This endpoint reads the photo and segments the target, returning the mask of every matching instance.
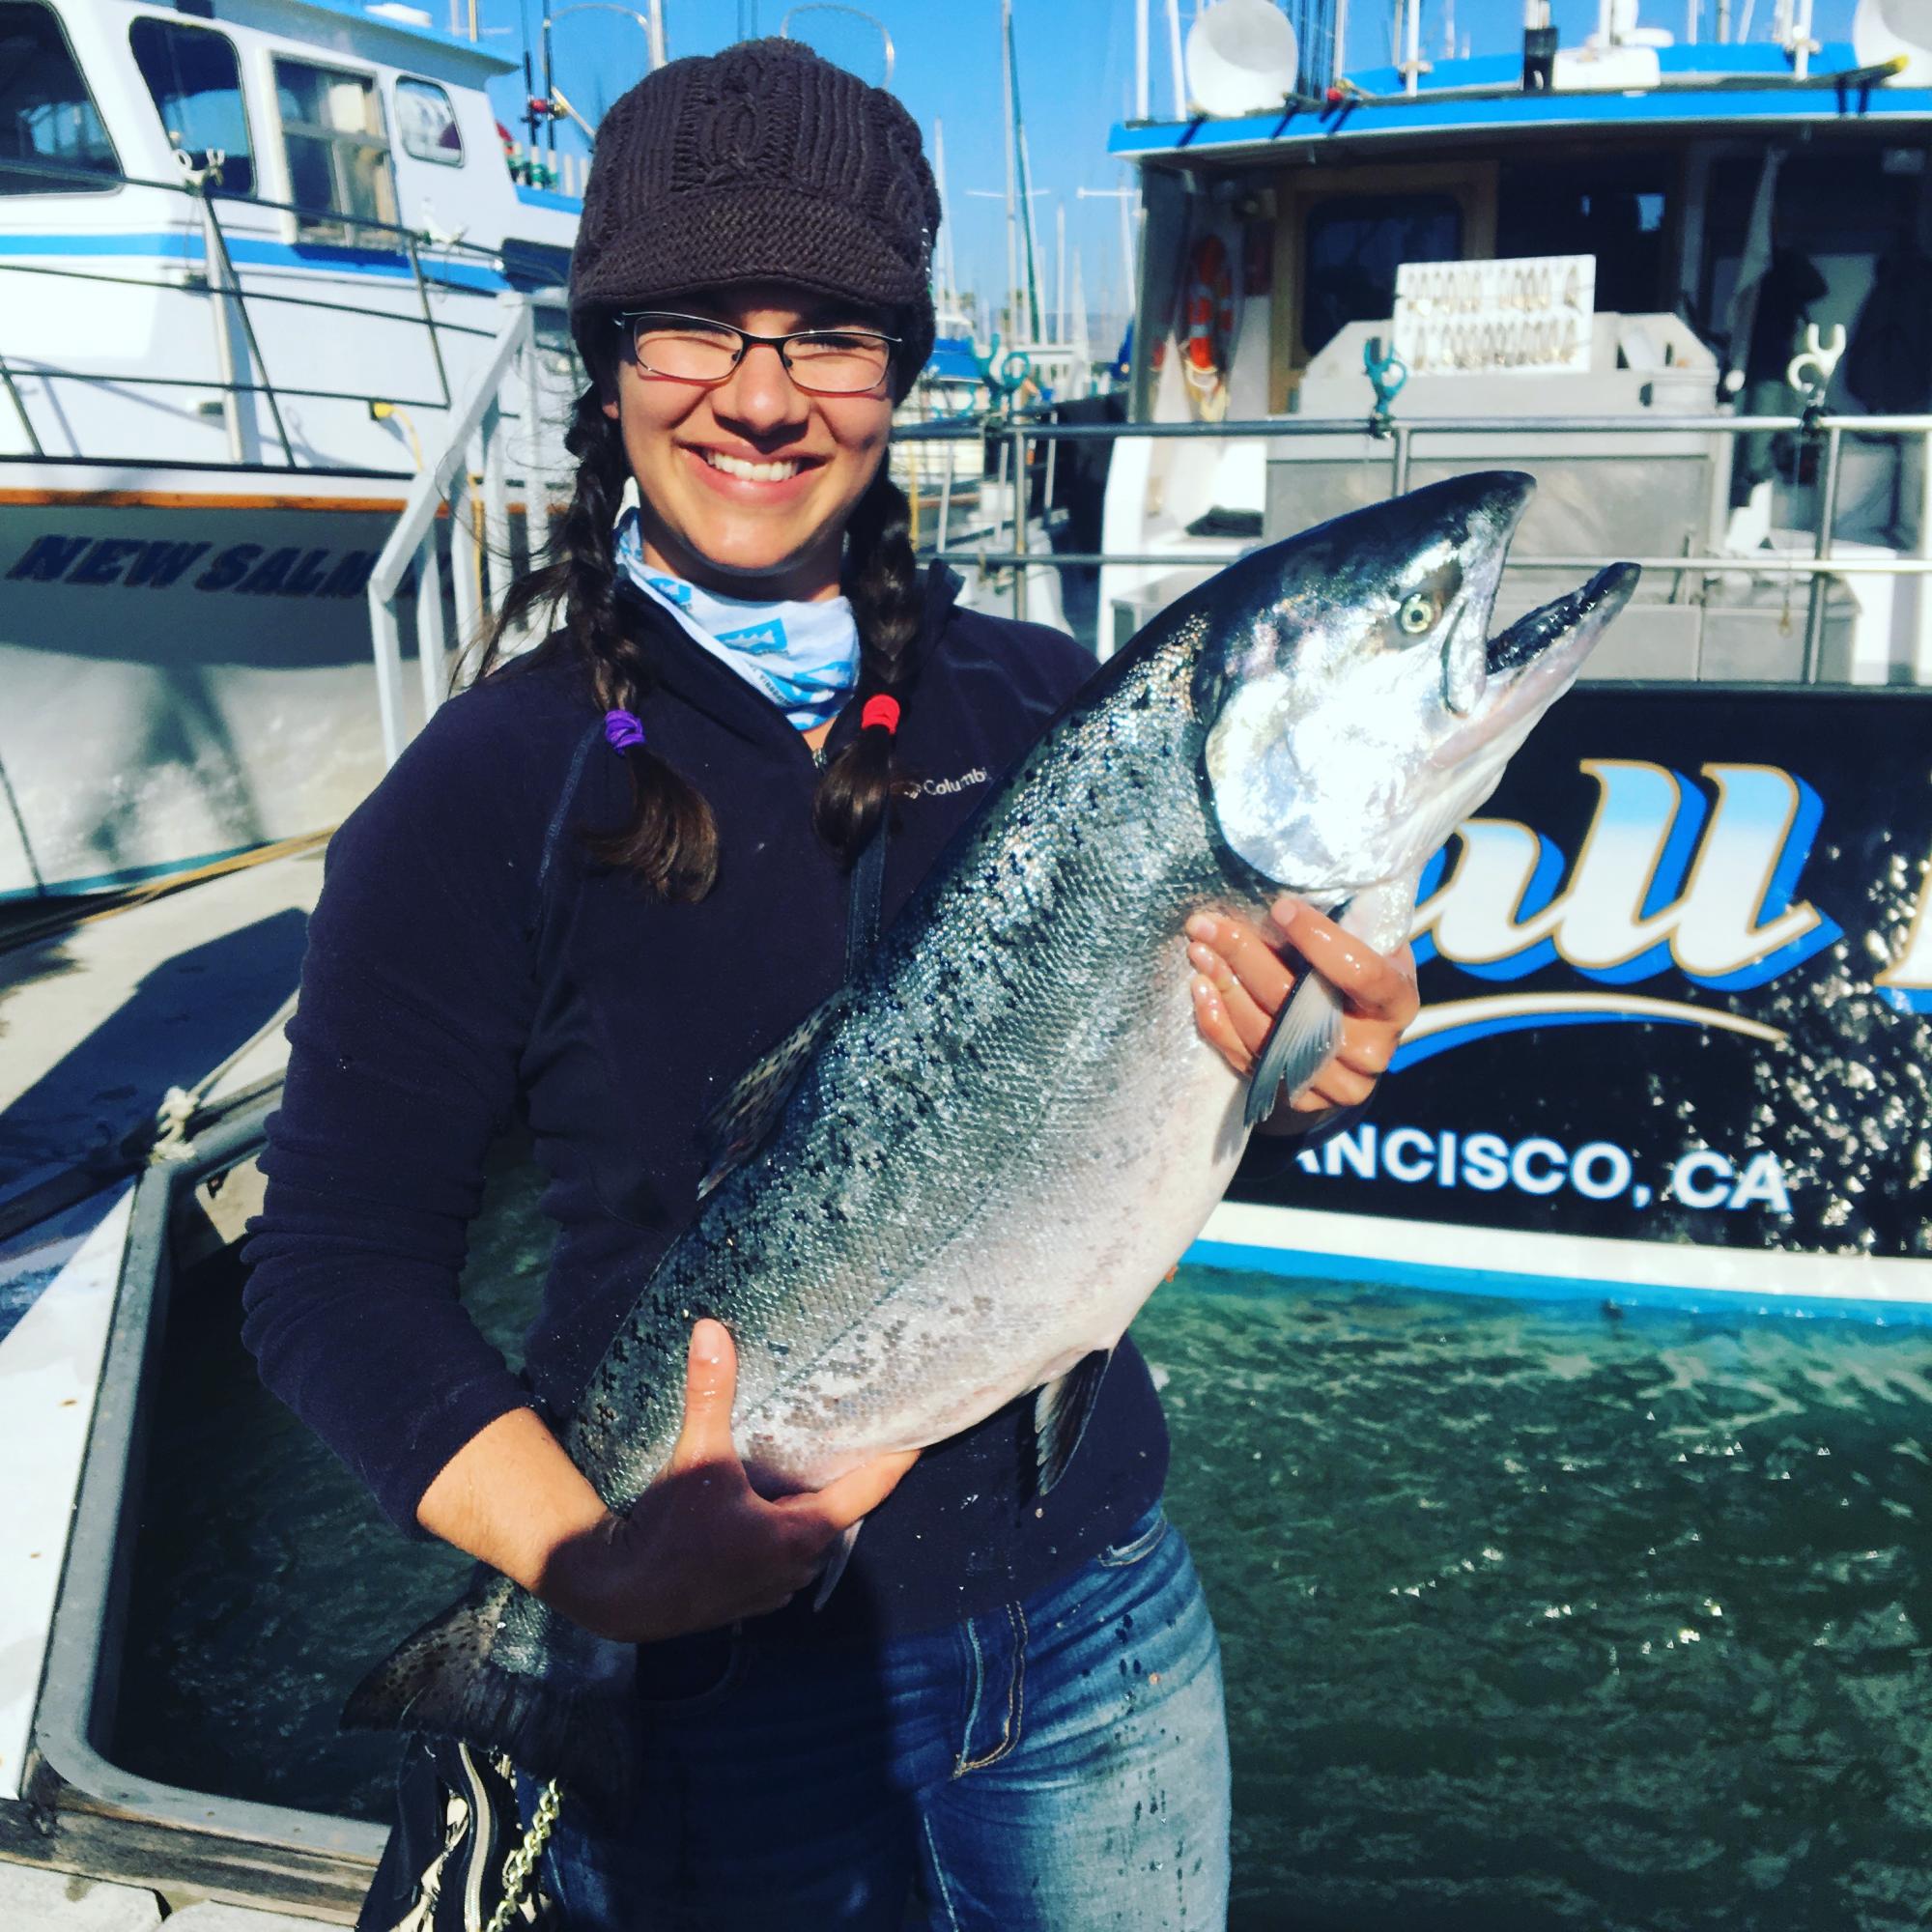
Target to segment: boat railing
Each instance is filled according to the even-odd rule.
[[[950,468],[941,473],[937,528],[923,554],[984,572],[1006,572],[1010,613],[1025,618],[1031,571],[1106,567],[1217,568],[1244,556],[1254,544],[1134,551],[1041,549],[1030,538],[1028,504],[1035,447],[1043,449],[1043,499],[1053,501],[1055,454],[1063,444],[1183,440],[1291,441],[1321,439],[1386,444],[1387,496],[1407,490],[1418,446],[1435,440],[1505,436],[1529,442],[1553,438],[1618,438],[1798,436],[1818,449],[1817,513],[1808,554],[1757,550],[1629,557],[1646,569],[1684,577],[1767,577],[1809,581],[1802,679],[1819,681],[1830,580],[1861,576],[1919,579],[1932,574],[1932,414],[1833,414],[1815,410],[1789,414],[1435,416],[1379,422],[1373,417],[1318,418],[1295,415],[1214,422],[1057,423],[1037,410],[996,418],[895,424],[894,443],[998,442],[991,520],[981,510],[980,540],[954,544],[954,497]],[[1919,445],[1921,500],[1915,555],[1835,554],[1833,540],[1845,437],[1900,439]],[[1597,569],[1605,557],[1540,552],[1510,557],[1512,570],[1569,572]],[[1009,479],[1024,479],[1025,488],[1009,488]]]
[[[35,458],[60,457],[45,447],[19,384],[23,377],[47,385],[69,383],[122,389],[185,389],[221,392],[232,462],[263,462],[241,399],[261,396],[273,427],[280,468],[314,470],[333,467],[300,455],[287,429],[284,399],[346,402],[427,411],[448,411],[453,403],[443,337],[490,338],[490,328],[435,315],[430,293],[437,278],[424,263],[424,249],[500,272],[500,251],[459,240],[435,240],[400,224],[223,190],[211,171],[189,171],[173,180],[83,170],[34,158],[8,156],[6,172],[45,176],[51,186],[129,187],[183,197],[194,210],[202,229],[203,262],[197,275],[190,256],[181,257],[184,275],[118,273],[101,268],[65,266],[0,255],[0,275],[118,288],[156,289],[208,300],[218,374],[170,376],[146,368],[108,370],[10,358],[0,339],[0,382]],[[286,305],[308,313],[368,316],[369,307],[302,293],[247,287],[236,267],[221,210],[232,209],[344,223],[355,237],[375,236],[409,266],[417,314],[383,312],[383,320],[423,329],[438,393],[412,397],[274,381],[262,351],[254,311],[265,305]]]
[[[504,394],[514,382],[540,411],[544,390],[533,306],[527,298],[504,296],[504,319],[487,356],[442,425],[442,442],[428,452],[374,569],[367,589],[385,762],[393,765],[406,741],[403,697],[401,605],[412,594],[424,719],[449,695],[449,654],[438,533],[440,519],[448,519],[450,591],[459,646],[473,644],[501,602],[515,570],[511,539],[509,424],[516,416]],[[528,549],[536,551],[547,526],[552,479],[546,472],[544,439],[532,435],[521,455]]]

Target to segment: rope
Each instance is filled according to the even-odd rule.
[[[276,841],[185,871],[172,873],[116,895],[104,906],[79,899],[74,910],[64,909],[13,927],[0,934],[0,952],[14,951],[45,938],[143,905],[208,880],[312,849],[326,842],[335,828]]]
[[[186,1132],[206,1096],[235,1065],[273,1033],[284,1027],[296,1008],[298,994],[293,992],[286,997],[270,1019],[218,1065],[189,1088],[170,1087],[156,1116],[156,1136],[147,1153],[150,1165],[193,1159],[196,1149]]]
[[[504,1893],[486,1928],[486,1932],[510,1932],[529,1883],[556,1823],[561,1807],[559,1783],[554,1779],[545,1786],[539,1798],[532,1820],[520,1844],[507,1857],[503,1872]]]

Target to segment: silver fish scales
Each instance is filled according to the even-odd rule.
[[[748,1074],[720,1114],[704,1208],[647,1281],[563,1428],[564,1446],[611,1509],[626,1510],[663,1469],[681,1428],[685,1350],[695,1319],[724,1321],[739,1350],[733,1440],[765,1493],[818,1488],[881,1452],[937,1443],[1037,1388],[1042,1489],[1065,1466],[1109,1350],[1219,1202],[1259,1111],[1313,1075],[1339,1037],[1339,1009],[1320,980],[1304,978],[1248,1087],[1197,1035],[1183,925],[1204,908],[1257,918],[1281,888],[1300,893],[1385,950],[1406,934],[1421,867],[1493,786],[1509,754],[1568,683],[1636,577],[1620,565],[1489,640],[1487,619],[1529,479],[1495,473],[1441,483],[1252,554],[1176,604],[1090,683],[988,799],[853,981]],[[603,1789],[622,1779],[627,1649],[590,1636],[512,1584],[486,1575],[468,1599],[401,1646],[355,1692],[344,1721],[437,1730],[503,1750],[529,1773]]]

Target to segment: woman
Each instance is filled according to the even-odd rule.
[[[592,379],[570,430],[579,482],[551,564],[514,588],[507,621],[560,603],[563,629],[445,706],[330,846],[255,1240],[246,1334],[267,1378],[365,1479],[401,1527],[455,1543],[605,1636],[640,1643],[638,1801],[621,1820],[564,1814],[545,1881],[576,1932],[660,1925],[900,1927],[911,1892],[943,1926],[1076,1928],[1218,1923],[1226,1895],[1227,1769],[1217,1648],[1186,1550],[1159,1513],[1167,1440],[1145,1364],[1122,1343],[1066,1476],[1039,1505],[1024,1496],[1028,1405],[1013,1405],[954,1440],[856,1471],[813,1497],[760,1498],[731,1452],[731,1340],[717,1322],[695,1326],[678,1468],[702,1480],[661,1486],[617,1520],[561,1452],[544,1418],[566,1409],[639,1283],[694,1212],[700,1121],[734,1076],[837,987],[872,909],[890,920],[961,821],[1092,667],[1061,635],[957,610],[945,573],[919,571],[884,461],[892,411],[930,351],[929,252],[940,211],[914,126],[893,99],[782,41],[661,69],[612,107],[600,133],[572,275],[572,323]],[[1415,1005],[1411,978],[1308,911],[1284,905],[1279,934],[1204,919],[1191,948],[1201,1033],[1244,1070],[1289,987],[1286,938],[1347,994],[1351,1011],[1339,1056],[1281,1116],[1290,1128],[1365,1098]],[[453,1297],[488,1140],[515,1113],[528,1122],[557,1234],[523,1381],[483,1342]],[[867,1528],[824,1612],[796,1595],[860,1516]]]

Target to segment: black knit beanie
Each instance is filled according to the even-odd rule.
[[[767,39],[668,63],[623,95],[607,112],[598,131],[570,273],[571,320],[580,349],[596,367],[608,352],[606,316],[613,309],[638,307],[694,289],[775,279],[887,310],[895,318],[895,397],[902,398],[930,354],[936,328],[928,276],[941,208],[916,124],[896,99],[790,40]]]

